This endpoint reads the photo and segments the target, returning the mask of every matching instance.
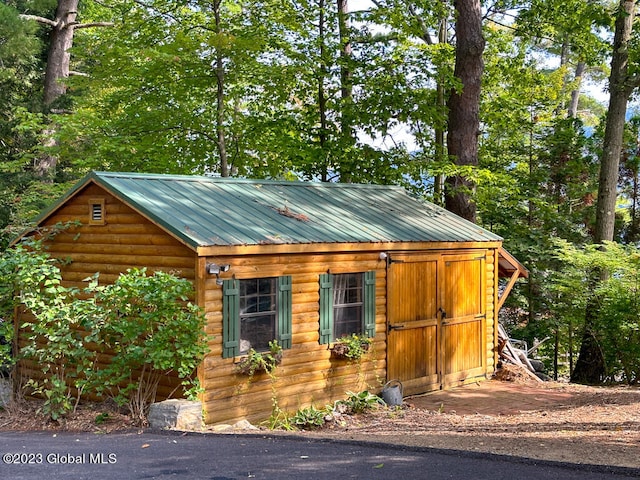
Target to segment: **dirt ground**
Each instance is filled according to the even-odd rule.
[[[338,419],[323,430],[307,433],[305,435],[446,449],[472,451],[581,464],[607,465],[640,469],[640,387],[592,387],[555,382],[538,383],[512,372],[508,371],[495,379],[450,390],[406,398],[402,410],[381,409],[370,414]]]
[[[405,398],[403,407],[383,408],[367,414],[338,416],[323,428],[315,431],[293,432],[269,432],[278,435],[300,435],[311,438],[330,438],[456,450],[464,450],[583,464],[607,465],[640,469],[640,387],[591,387],[555,382],[539,383],[508,369],[495,379],[450,390]],[[24,402],[6,410],[0,410],[0,430],[65,430],[107,433],[135,428],[128,416],[107,405],[83,404],[75,414],[59,422],[51,422],[36,414],[37,402]],[[231,429],[227,433],[257,432]]]

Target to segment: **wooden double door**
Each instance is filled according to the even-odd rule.
[[[422,393],[455,385],[486,374],[486,282],[485,251],[455,254],[435,253],[391,255],[387,275],[388,302],[387,307],[388,330],[387,341],[387,375],[389,380],[396,379],[402,382],[405,395]]]

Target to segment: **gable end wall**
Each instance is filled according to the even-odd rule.
[[[96,185],[90,185],[70,199],[48,218],[42,226],[52,226],[59,222],[69,222],[80,221],[82,225],[78,227],[73,227],[57,235],[47,246],[52,257],[72,260],[69,264],[61,268],[65,286],[86,287],[84,279],[100,271],[99,280],[101,284],[113,283],[120,274],[131,268],[147,268],[148,273],[159,271],[171,272],[193,282],[196,262],[194,252],[170,236],[166,232]],[[105,209],[105,225],[90,225],[90,200],[104,199]],[[162,397],[168,395],[179,383],[175,377],[163,377],[157,393]],[[42,378],[42,373],[38,366],[22,362],[21,373],[28,378]]]

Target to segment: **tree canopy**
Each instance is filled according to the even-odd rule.
[[[638,83],[638,30],[635,20],[635,1],[532,0],[463,1],[311,0],[242,2],[235,0],[85,0],[70,10],[67,0],[8,0],[0,4],[0,174],[0,222],[5,240],[89,169],[392,184],[402,185],[418,196],[454,208],[449,199],[459,196],[471,219],[504,237],[506,245],[532,272],[505,309],[503,321],[526,338],[551,336],[557,340],[549,357],[567,358],[571,370],[585,320],[567,323],[553,306],[558,297],[547,281],[565,265],[557,253],[557,239],[579,247],[607,240],[635,246],[639,233],[638,122],[632,106]],[[53,103],[46,90],[53,46],[52,30],[65,27],[74,34],[64,51],[70,62],[54,80],[58,89]],[[612,109],[600,94],[603,89],[620,93],[620,108]],[[608,182],[606,215],[600,214],[604,183]],[[627,55],[624,73],[617,68],[620,53]],[[607,218],[607,235],[598,234]],[[626,88],[615,90],[616,81]]]

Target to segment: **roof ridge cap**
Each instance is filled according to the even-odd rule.
[[[355,188],[378,189],[405,189],[401,185],[385,184],[345,183],[299,180],[258,179],[235,177],[224,177],[204,175],[170,174],[135,172],[117,172],[93,171],[92,176],[100,178],[129,178],[165,180],[178,179],[182,181],[198,182],[201,181],[210,181],[214,183],[232,183],[263,184],[290,186],[300,186],[318,188]]]

